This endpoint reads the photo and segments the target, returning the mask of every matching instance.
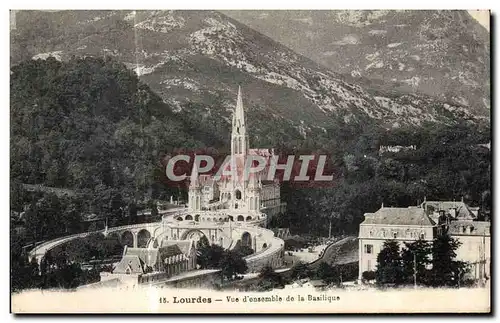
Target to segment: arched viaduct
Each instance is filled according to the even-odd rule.
[[[108,234],[114,233],[118,235],[122,244],[132,247],[157,247],[164,240],[199,240],[202,236],[206,237],[211,244],[219,245],[226,249],[232,249],[238,244],[252,248],[255,253],[245,258],[251,271],[256,271],[267,264],[276,267],[281,266],[284,255],[284,241],[274,236],[274,232],[259,226],[260,221],[198,221],[190,220],[187,213],[182,211],[169,216],[165,216],[161,222],[146,223],[109,228],[106,232],[104,230],[74,235],[56,239],[42,244],[33,249],[29,254],[30,259],[36,256],[38,263],[47,251],[59,245],[76,238],[83,237],[96,232]]]

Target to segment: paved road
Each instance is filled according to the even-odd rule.
[[[324,253],[322,257],[315,261],[311,263],[311,268],[316,268],[323,260],[331,265],[337,265],[349,263],[358,261],[358,241],[357,237],[353,236],[349,236],[334,243],[327,246]]]

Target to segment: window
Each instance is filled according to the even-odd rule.
[[[365,244],[364,246],[364,250],[365,254],[372,254],[373,252],[373,245],[369,244]]]
[[[425,239],[425,234],[423,231],[420,235],[420,239]]]
[[[391,233],[393,234],[393,238],[396,239],[398,235],[398,233],[396,232]]]

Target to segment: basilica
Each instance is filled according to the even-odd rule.
[[[234,168],[231,176],[217,177],[210,175],[199,175],[195,166],[191,173],[188,196],[188,209],[194,221],[210,221],[253,222],[265,226],[271,218],[283,211],[284,207],[280,197],[280,185],[278,180],[269,180],[263,175],[264,171],[248,176],[243,176],[243,168],[248,155],[257,155],[264,158],[268,162],[274,154],[274,149],[250,149],[248,129],[246,125],[241,88],[239,88],[236,106],[232,120],[231,145],[231,161]]]

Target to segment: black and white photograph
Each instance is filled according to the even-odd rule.
[[[9,164],[10,313],[227,313],[337,313],[341,314],[384,313],[491,313],[492,136],[490,30],[491,11],[487,10],[78,10],[10,10],[9,33]]]

